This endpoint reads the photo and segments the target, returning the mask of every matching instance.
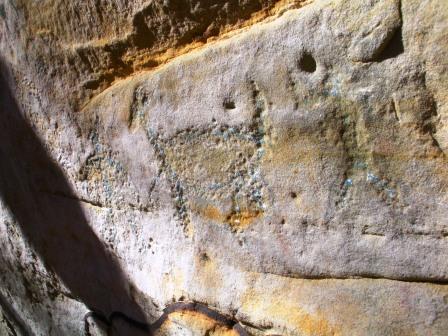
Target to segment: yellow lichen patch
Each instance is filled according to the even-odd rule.
[[[221,336],[236,336],[240,334],[229,326],[224,325],[203,313],[194,311],[184,310],[182,311],[176,311],[168,315],[168,317],[161,327],[156,331],[155,335],[173,335],[184,334],[198,335]]]
[[[293,320],[296,325],[300,325],[300,330],[304,332],[309,335],[340,335],[340,332],[331,326],[327,320],[323,317],[318,314],[313,315],[304,313],[301,317],[297,317]]]
[[[277,141],[272,144],[267,156],[262,161],[276,167],[281,166],[293,166],[297,164],[311,165],[316,161],[320,161],[324,158],[339,159],[343,158],[343,147],[336,144],[338,140],[334,131],[330,129],[326,131],[325,136],[321,138],[321,134],[301,134],[302,130],[294,128],[287,130],[278,130],[279,134],[281,132],[287,133],[279,137]],[[326,139],[324,142],[322,138]]]
[[[195,281],[202,284],[210,293],[221,290],[223,280],[221,271],[215,260],[211,258],[205,251],[195,256],[195,263],[194,267]]]
[[[224,221],[226,217],[218,208],[210,205],[206,205],[205,207],[201,208],[197,207],[194,209],[198,214],[207,219],[218,222],[224,222]]]
[[[185,287],[185,278],[184,274],[182,270],[178,268],[173,268],[169,273],[165,273],[163,277],[164,288],[165,288],[172,293],[172,297],[179,298],[185,295],[184,289]]]
[[[283,318],[291,324],[298,331],[305,335],[316,336],[334,336],[341,335],[340,331],[335,327],[333,326],[318,312],[311,314],[304,311],[299,308],[285,306],[278,302],[277,302],[267,308],[270,314],[279,318]]]
[[[243,299],[243,306],[241,311],[248,311],[252,316],[276,322],[271,328],[285,336],[290,335],[323,336],[337,336],[342,334],[340,328],[330,323],[321,312],[317,311],[310,312],[299,306],[299,303],[283,295],[277,295],[274,293],[267,294],[250,290],[245,295]],[[283,296],[285,299],[278,299]]]
[[[253,223],[253,221],[257,219],[262,213],[261,211],[255,210],[242,210],[244,211],[235,212],[231,214],[226,217],[226,223],[228,223],[232,228],[239,229],[243,229]]]
[[[262,211],[255,209],[249,209],[238,211],[230,211],[226,213],[222,212],[216,207],[208,204],[204,206],[201,206],[197,204],[193,204],[192,207],[194,212],[204,218],[212,221],[220,223],[224,223],[228,225],[234,229],[243,229],[249,226],[258,218],[262,215]]]
[[[255,146],[249,142],[229,142],[224,145],[217,145],[214,141],[220,140],[215,137],[210,136],[195,136],[194,140],[179,139],[175,145],[167,147],[165,151],[167,159],[174,171],[188,183],[205,188],[207,184],[218,183],[226,183],[228,180],[229,170],[238,158],[237,152],[241,152],[244,157],[250,158],[253,154],[255,150]]]

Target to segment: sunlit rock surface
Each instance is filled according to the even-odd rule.
[[[0,96],[0,335],[447,335],[448,322],[448,4],[445,0],[297,1],[252,0],[242,1],[39,1],[3,0],[0,4],[1,89]]]

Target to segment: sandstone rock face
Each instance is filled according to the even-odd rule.
[[[297,1],[251,0],[114,1],[4,0],[0,4],[1,89],[0,96],[0,335],[447,335],[448,328],[448,2],[441,0]]]

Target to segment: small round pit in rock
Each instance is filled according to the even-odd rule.
[[[299,68],[303,71],[309,73],[313,73],[316,71],[317,65],[315,60],[311,54],[307,52],[305,52],[299,61]]]
[[[223,104],[224,108],[228,110],[232,109],[236,109],[235,102],[227,98],[227,99],[224,100]]]

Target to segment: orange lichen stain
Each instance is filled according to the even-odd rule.
[[[183,46],[177,47],[171,47],[166,50],[161,52],[151,53],[143,53],[137,56],[135,54],[127,55],[124,59],[124,61],[133,64],[134,71],[144,70],[148,69],[157,68],[167,63],[173,59],[182,55],[189,53],[202,47],[207,44],[207,42],[195,41]]]
[[[246,209],[238,211],[231,211],[227,213],[223,213],[216,207],[208,204],[208,205],[202,207],[197,205],[192,208],[196,213],[205,218],[211,220],[215,222],[224,223],[228,225],[234,229],[243,229],[249,226],[258,218],[262,215],[262,211],[255,209]]]
[[[180,330],[193,335],[227,336],[239,336],[238,332],[228,326],[224,325],[203,313],[194,311],[185,310],[183,311],[177,311],[169,314],[167,319],[156,333],[156,335],[171,334]]]
[[[318,312],[313,314],[308,313],[298,308],[294,309],[291,307],[283,307],[282,308],[280,304],[276,304],[268,308],[268,311],[275,315],[284,316],[291,324],[297,330],[307,335],[318,336],[334,336],[341,335],[341,333],[337,328],[333,326]]]
[[[226,218],[226,223],[228,224],[233,228],[238,228],[242,229],[247,227],[255,221],[261,214],[261,212],[257,210],[245,210],[237,212],[236,212],[229,214]]]
[[[340,335],[341,333],[337,331],[330,325],[328,321],[321,316],[317,315],[304,314],[303,316],[295,320],[296,325],[300,325],[300,330],[310,335]]]
[[[338,336],[342,335],[340,327],[333,325],[318,311],[311,313],[300,307],[297,303],[290,301],[290,298],[281,299],[281,296],[276,296],[272,293],[267,295],[264,293],[256,293],[249,291],[245,296],[243,303],[243,307],[242,311],[246,311],[252,315],[260,319],[271,321],[274,325],[273,329],[277,329],[282,330],[282,335],[294,335],[325,336]]]
[[[204,217],[211,220],[219,222],[224,222],[226,217],[221,213],[219,209],[213,206],[209,205],[206,206],[206,207],[202,209],[199,213],[200,214]]]

